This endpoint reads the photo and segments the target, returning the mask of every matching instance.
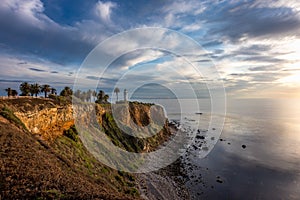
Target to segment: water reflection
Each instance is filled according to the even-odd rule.
[[[299,199],[300,193],[300,100],[268,99],[240,99],[238,100],[228,100],[227,113],[225,125],[221,137],[222,141],[219,141],[215,147],[205,159],[199,159],[196,152],[189,154],[186,159],[190,164],[185,166],[189,173],[190,181],[187,182],[187,187],[191,189],[194,199]],[[195,115],[196,110],[190,100],[186,100],[185,113],[179,113],[175,108],[173,100],[162,100],[150,101],[166,105],[166,109],[169,117],[175,119],[184,114],[187,118],[185,125],[191,126],[191,129],[197,129],[191,121],[200,119],[201,129],[207,129],[210,117],[210,103],[209,99],[200,99],[199,103],[203,116]],[[247,145],[244,150],[241,145]]]
[[[200,184],[192,180],[187,183],[189,188],[193,191],[194,198],[215,199],[298,199],[300,195],[300,171],[299,167],[300,161],[300,126],[295,122],[300,122],[300,109],[296,106],[290,106],[298,101],[292,101],[287,105],[287,101],[275,101],[269,102],[261,100],[251,101],[247,100],[248,102],[243,101],[235,102],[235,108],[229,109],[224,129],[221,136],[223,141],[220,141],[206,159],[200,160],[196,158],[191,158],[194,165],[200,167],[200,170],[196,167],[190,172],[193,177],[201,178]],[[240,148],[244,143],[247,147],[246,149]],[[222,183],[217,182],[218,178],[222,180]],[[199,195],[199,191],[205,192]]]

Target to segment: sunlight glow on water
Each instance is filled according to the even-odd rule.
[[[228,100],[226,122],[221,137],[223,141],[219,141],[210,154],[205,159],[199,159],[192,154],[186,159],[191,161],[193,168],[187,171],[192,179],[187,182],[187,186],[192,192],[194,199],[216,199],[220,198],[239,199],[297,199],[300,195],[300,107],[300,101],[297,99],[240,99],[238,100]],[[203,114],[201,117],[201,128],[205,129],[209,120],[209,99],[201,99],[199,102],[201,106]],[[198,111],[186,100],[187,107],[183,115],[187,116],[185,125],[189,126],[193,126],[190,121],[199,120],[199,116],[194,114]],[[170,118],[176,119],[180,113],[173,107],[172,100],[155,100],[166,107]],[[216,182],[217,177],[222,178],[222,183]],[[242,145],[247,145],[245,149],[241,148]],[[196,194],[203,190],[204,194]]]

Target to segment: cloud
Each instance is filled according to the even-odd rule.
[[[183,14],[187,15],[185,14],[197,15],[202,13],[206,8],[198,1],[174,1],[170,2],[162,8],[162,10],[164,13],[168,13],[174,15]]]
[[[232,52],[233,53],[235,53],[237,55],[250,55],[248,56],[260,55],[265,52],[269,52],[272,48],[271,45],[263,44],[251,44],[247,46],[242,46],[238,49],[237,50]]]
[[[14,83],[20,83],[24,81],[25,80],[12,80],[0,79],[0,82],[4,82],[5,83],[9,82]]]
[[[197,60],[194,62],[205,63],[213,62],[209,59],[203,59],[201,60]]]
[[[266,66],[251,67],[247,69],[250,71],[258,71],[262,72],[267,71],[278,71],[282,68],[281,67],[272,65],[268,65]]]
[[[35,68],[28,68],[29,70],[39,72],[46,72],[46,71],[41,69]]]
[[[295,72],[300,71],[300,69],[284,69],[283,71],[291,72]]]
[[[100,80],[101,78],[102,77],[94,76],[86,76],[87,79],[96,80]]]
[[[9,14],[8,11],[12,11],[16,14],[15,16],[20,19],[21,19],[28,24],[41,27],[44,25],[43,21],[49,21],[51,20],[42,14],[44,10],[43,3],[39,0],[21,0],[23,1],[17,0],[3,0],[0,6],[0,11]]]
[[[142,25],[146,25],[154,27],[158,27],[169,28],[190,34],[191,33],[196,33],[197,36],[202,30],[207,29],[203,26],[206,20],[202,16],[205,11],[209,9],[209,2],[204,1],[192,0],[188,1],[180,0],[176,0],[174,1],[156,1],[153,5],[149,10],[151,11],[150,14],[142,15],[143,17],[147,17],[147,23]],[[147,13],[150,13],[145,10],[148,8],[142,9]]]
[[[25,65],[29,63],[26,62],[21,62],[17,64],[21,65]]]
[[[111,19],[112,9],[117,7],[117,4],[113,2],[108,1],[106,2],[98,1],[96,4],[95,10],[96,8],[96,13],[104,22],[109,23],[111,22]]]
[[[168,53],[160,50],[150,49],[137,49],[137,50],[130,52],[127,54],[123,55],[119,58],[112,64],[116,70],[117,69],[128,70],[129,68],[146,63],[154,62],[156,60],[163,57],[163,56],[168,55]]]
[[[257,0],[255,1],[254,1],[258,8],[259,7],[268,7],[275,8],[288,7],[295,11],[299,11],[300,9],[300,2],[297,0],[292,0],[288,1],[282,0],[275,0],[277,1],[271,0],[266,0],[262,2],[263,1]]]
[[[49,8],[49,2],[38,0],[2,0],[0,6],[0,41],[0,67],[2,73],[0,78],[4,80],[43,80],[43,76],[47,74],[45,81],[60,83],[73,81],[75,72],[88,53],[100,42],[113,35],[129,28],[154,26],[171,28],[185,33],[206,48],[207,52],[186,52],[187,55],[182,55],[202,66],[210,62],[210,58],[216,64],[231,92],[238,91],[245,91],[249,88],[261,87],[261,83],[275,84],[279,80],[289,76],[289,73],[296,73],[299,65],[300,23],[300,3],[296,0],[287,1],[281,0],[257,0],[231,1],[207,0],[203,1],[193,0],[189,1],[177,0],[146,2],[137,1],[133,3],[108,1],[84,2],[83,5],[74,5],[71,10],[59,6],[70,6],[63,3],[51,2],[51,8],[62,9],[61,13],[50,13],[54,10]],[[183,78],[165,71],[160,72],[164,79],[173,82],[184,84],[187,79],[196,82],[200,79],[184,66],[181,60],[168,60],[171,55],[167,52],[151,50],[145,51],[133,51],[143,44],[150,44],[150,41],[158,45],[164,44],[175,49],[189,49],[189,45],[181,43],[180,38],[162,33],[154,33],[149,30],[149,34],[138,34],[124,40],[111,44],[103,51],[118,58],[103,79],[103,83],[108,86],[114,82],[107,79],[116,79],[124,72],[151,63],[158,68],[170,65],[186,78]],[[156,81],[158,77],[158,73],[145,70],[146,76],[129,75],[134,81],[142,83],[143,79]],[[97,80],[98,74],[88,72],[82,78],[87,83]],[[131,51],[120,57],[119,52]],[[79,6],[80,13],[75,11]],[[148,75],[154,73],[153,77]]]
[[[224,42],[217,40],[213,40],[215,41],[210,41],[203,44],[201,45],[204,47],[208,47],[222,45],[223,43]]]
[[[149,99],[154,98],[165,99],[169,99],[171,98],[176,99],[176,95],[169,89],[166,87],[162,85],[153,83],[151,83],[143,85],[135,90],[130,97],[130,99]]]
[[[211,19],[207,23],[213,23],[216,25],[208,31],[208,34],[214,35],[217,34],[233,42],[236,42],[249,37],[272,37],[295,36],[299,37],[300,35],[299,31],[300,25],[300,21],[298,12],[289,7],[267,7],[267,3],[264,7],[255,5],[256,1],[251,1],[251,0],[246,3],[237,2],[224,4],[222,8],[217,8],[218,15],[213,15]]]
[[[246,58],[245,58],[242,60],[247,61],[252,61],[258,63],[264,62],[269,63],[277,63],[284,62],[285,60],[277,58],[275,58],[271,56],[254,56]]]
[[[198,30],[201,29],[202,25],[200,24],[192,24],[188,25],[183,26],[182,30],[181,28],[181,31],[186,32],[193,32]]]
[[[18,80],[15,82],[21,82],[25,81],[32,82],[49,83],[49,84],[57,82],[61,82],[70,85],[74,80],[73,78],[65,75],[66,71],[59,65],[46,61],[38,62],[34,60],[29,59],[25,61],[25,58],[18,58],[3,54],[0,54],[0,72],[1,70],[0,79],[3,80]],[[68,70],[69,67],[65,67],[65,70]],[[19,64],[25,62],[28,64]],[[52,73],[56,71],[58,73]]]
[[[254,72],[256,73],[233,73],[229,75],[235,79],[243,80],[247,80],[249,85],[250,85],[253,83],[259,82],[260,83],[274,83],[275,81],[280,79],[285,76],[289,76],[291,74],[286,72],[285,73],[281,72],[267,72],[267,71],[263,73]]]
[[[115,31],[112,27],[108,28],[94,19],[82,20],[75,23],[71,26],[59,24],[48,17],[44,12],[45,9],[43,3],[39,0],[35,0],[31,1],[27,0],[15,0],[11,1],[4,1],[0,6],[0,25],[2,30],[6,30],[0,32],[0,41],[4,46],[4,48],[9,48],[13,47],[11,51],[15,54],[20,54],[39,57],[61,64],[78,64],[82,62],[85,57],[93,48],[97,44]]]

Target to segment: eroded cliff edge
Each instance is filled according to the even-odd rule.
[[[95,114],[97,121],[114,144],[129,151],[142,152],[148,152],[156,148],[160,144],[167,140],[171,133],[168,127],[168,122],[166,118],[164,118],[164,112],[162,108],[157,106],[153,109],[153,104],[147,104],[135,102],[130,102],[127,106],[119,105],[112,107],[111,104],[90,104],[88,103],[81,105],[79,109],[73,109],[72,104],[60,104],[60,103],[50,99],[30,98],[22,98],[18,99],[11,99],[2,101],[2,107],[7,107],[12,110],[15,115],[21,120],[29,131],[33,134],[38,135],[43,139],[47,141],[51,141],[62,135],[67,130],[74,126],[74,112],[79,112],[82,119],[87,124],[89,124]],[[154,131],[153,137],[149,137],[146,139],[139,139],[127,134],[118,127],[123,125],[127,127],[133,127],[127,131],[134,132],[141,128],[143,132]],[[153,120],[151,115],[154,111],[159,119],[159,121],[164,121],[163,122],[156,132],[150,128],[145,129]],[[85,111],[80,113],[80,110],[84,109]],[[119,121],[113,120],[117,117]]]
[[[70,104],[61,104],[52,100],[35,98],[21,98],[17,99],[1,100],[0,105],[0,109],[8,108],[25,126],[25,128],[19,125],[1,117],[1,172],[0,185],[2,197],[11,197],[15,198],[30,197],[81,198],[92,197],[90,196],[108,199],[114,199],[141,198],[138,190],[140,183],[147,181],[147,177],[141,175],[136,182],[135,176],[108,168],[95,160],[91,154],[87,151],[80,141],[74,141],[74,138],[66,137],[68,131],[73,130],[74,124],[73,114],[74,110]],[[111,106],[107,104],[96,105],[96,116],[97,120],[114,144],[129,151],[140,152],[148,152],[153,150],[159,145],[169,138],[171,134],[166,120],[161,131],[152,137],[145,139],[139,139],[122,133],[113,119]],[[124,114],[118,116],[121,122],[125,124],[133,123],[141,127],[147,126],[151,121],[151,104],[144,104],[136,102],[129,104],[128,112],[119,112]],[[79,187],[74,185],[74,175],[87,187]],[[40,174],[32,178],[32,172],[28,167],[34,169],[38,166],[43,167],[46,170],[36,169],[34,174]],[[163,117],[163,110],[156,107],[156,112],[161,114],[157,116]],[[162,182],[164,181],[170,182],[170,179],[161,178],[162,185],[167,185]],[[31,163],[24,166],[22,159],[25,159]],[[37,155],[41,155],[42,158],[35,160],[36,156],[30,156],[30,154]],[[53,180],[53,176],[64,181],[59,182]],[[12,148],[12,142],[16,143],[17,148]],[[90,188],[102,187],[91,192]],[[31,146],[27,140],[31,140],[34,144]],[[8,138],[16,138],[12,141],[6,140]],[[20,177],[27,183],[19,181]],[[152,179],[160,174],[152,175]],[[18,171],[12,170],[17,168],[22,170]],[[148,198],[143,193],[142,198]],[[167,188],[174,187],[174,183]],[[34,183],[27,181],[33,179]],[[117,109],[125,109],[121,106]],[[83,118],[88,118],[88,116],[83,116]],[[9,125],[13,128],[8,129]],[[47,174],[47,177],[41,174]],[[28,157],[24,156],[25,152]],[[92,186],[87,189],[88,185]],[[59,166],[59,170],[55,168]],[[72,182],[68,186],[68,182]],[[25,174],[21,176],[20,173]],[[58,177],[56,173],[60,174]]]

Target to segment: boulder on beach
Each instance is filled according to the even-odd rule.
[[[206,138],[204,136],[198,135],[197,134],[196,139],[199,139],[204,140]]]

